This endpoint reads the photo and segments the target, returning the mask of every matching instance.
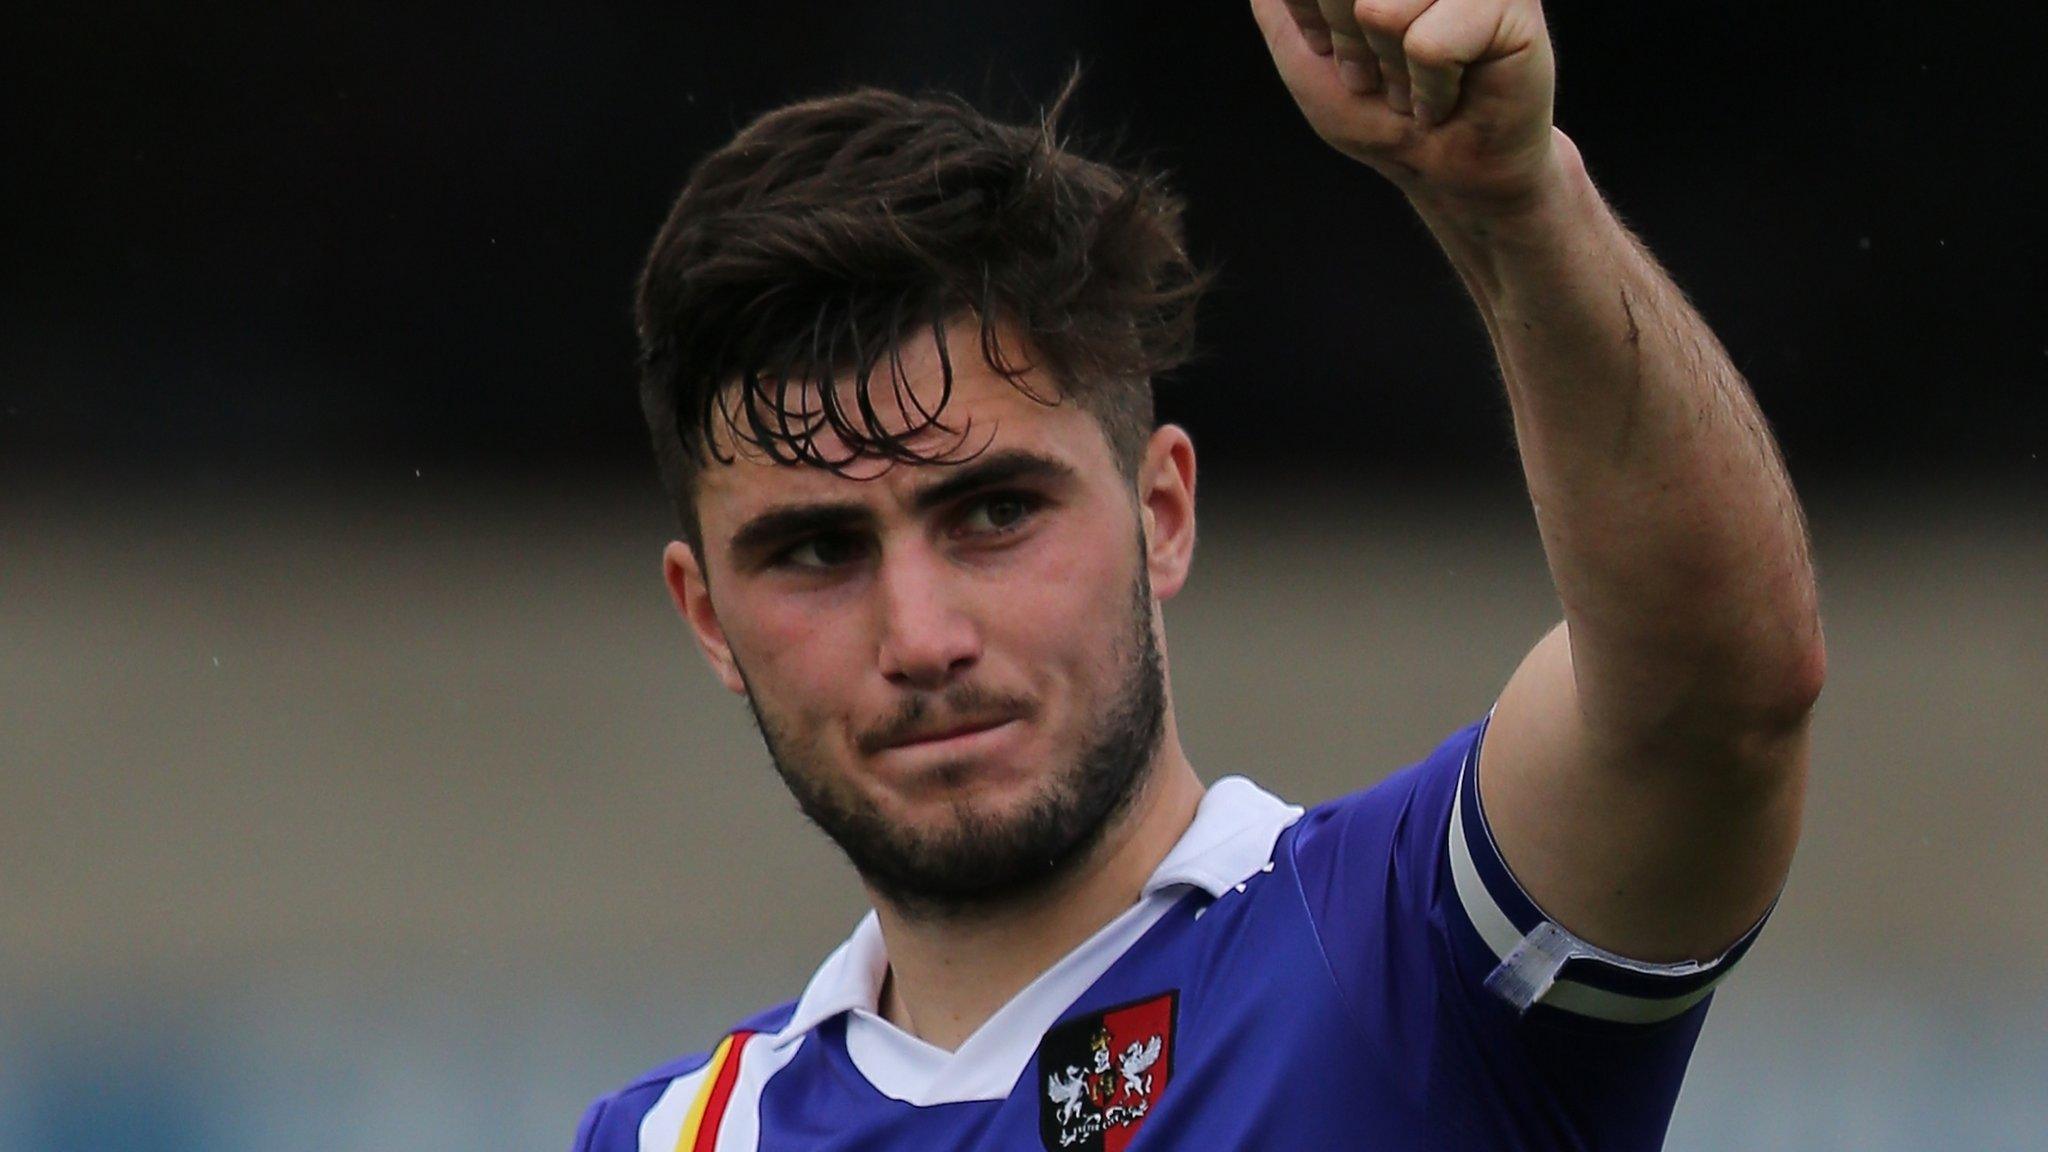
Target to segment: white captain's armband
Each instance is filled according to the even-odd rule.
[[[1652,1024],[1677,1017],[1705,999],[1752,943],[1762,928],[1762,920],[1722,955],[1712,960],[1654,964],[1626,958],[1580,939],[1544,915],[1508,871],[1486,822],[1477,790],[1478,740],[1466,757],[1449,821],[1448,850],[1455,892],[1466,917],[1498,961],[1483,986],[1522,1014],[1538,1004],[1580,1016],[1622,1024]]]

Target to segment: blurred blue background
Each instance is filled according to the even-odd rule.
[[[639,258],[692,160],[766,107],[857,82],[949,87],[1021,118],[1077,58],[1088,65],[1076,125],[1176,173],[1197,251],[1224,273],[1204,316],[1206,357],[1161,391],[1202,449],[1204,537],[1194,583],[1167,613],[1184,737],[1206,776],[1245,771],[1299,802],[1366,785],[1477,716],[1555,612],[1481,326],[1398,197],[1315,142],[1290,107],[1241,5],[891,3],[514,8],[99,7],[19,15],[0,55],[0,740],[0,1152],[562,1149],[586,1100],[796,990],[863,907],[848,871],[781,792],[741,708],[705,675],[658,585],[658,552],[671,530],[634,404],[628,301]],[[2027,28],[1929,29],[1926,20],[1737,4],[1686,12],[1598,5],[1552,14],[1562,67],[1559,114],[1605,189],[1713,320],[1782,436],[1815,530],[1831,644],[1806,842],[1770,932],[1717,1000],[1672,1129],[1672,1149],[2048,1149],[2048,720],[2048,269],[2038,187],[2017,163],[2048,105]]]

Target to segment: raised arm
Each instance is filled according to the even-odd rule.
[[[1796,844],[1807,753],[1807,718],[1823,679],[1824,655],[1802,514],[1773,442],[1750,394],[1705,323],[1594,190],[1573,144],[1551,125],[1552,53],[1539,5],[1533,0],[1253,0],[1252,6],[1285,83],[1315,130],[1335,148],[1376,168],[1404,191],[1466,282],[1492,337],[1511,402],[1521,458],[1565,621],[1532,649],[1501,695],[1481,753],[1480,796],[1503,856],[1533,900],[1564,928],[1601,947],[1646,961],[1713,958],[1756,922],[1780,890]]]

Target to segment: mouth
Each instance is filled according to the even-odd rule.
[[[949,789],[967,781],[960,774],[965,769],[980,786],[1011,777],[1018,768],[1029,726],[1025,717],[1011,712],[977,717],[947,719],[894,735],[874,749],[874,765],[885,775],[903,782],[941,780]]]
[[[883,744],[883,751],[892,751],[955,748],[964,748],[975,742],[977,738],[1005,729],[1015,722],[1013,717],[994,717],[981,720],[962,722],[947,726],[914,733]]]

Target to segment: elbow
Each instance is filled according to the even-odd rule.
[[[1826,648],[1817,637],[1812,643],[1786,649],[1762,661],[1752,659],[1734,698],[1694,714],[1673,733],[1680,746],[1693,754],[1676,753],[1672,759],[1734,772],[1732,778],[1775,791],[1787,774],[1803,771],[1811,717],[1825,685]]]
[[[1790,725],[1802,725],[1819,701],[1825,686],[1828,661],[1824,636],[1819,620],[1816,615],[1802,631],[1804,635],[1784,660],[1778,705],[1779,713]]]
[[[1803,729],[1823,692],[1827,673],[1827,657],[1825,643],[1816,620],[1804,638],[1775,648],[1763,661],[1752,665],[1743,709],[1750,721],[1739,726],[1762,735],[1776,735]]]
[[[1798,659],[1793,694],[1803,715],[1810,712],[1818,702],[1825,686],[1828,662],[1825,641],[1817,619],[1811,631],[1811,637]]]
[[[1736,750],[1735,760],[1778,760],[1786,740],[1802,738],[1823,691],[1827,674],[1827,652],[1817,621],[1801,629],[1786,628],[1772,644],[1754,644],[1728,656],[1699,686],[1704,690],[1695,706],[1685,709],[1689,719],[1676,727],[1704,745]],[[1706,689],[1716,681],[1720,690]]]

